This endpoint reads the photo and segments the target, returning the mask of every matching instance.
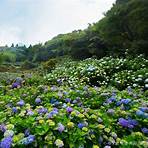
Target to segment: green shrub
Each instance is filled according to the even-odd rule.
[[[22,69],[31,69],[36,67],[37,65],[27,60],[25,61],[23,61],[25,62],[21,65]]]

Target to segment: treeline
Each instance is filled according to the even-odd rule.
[[[61,34],[53,38],[52,40],[48,41],[44,44],[39,44],[32,46],[31,45],[27,48],[23,49],[19,54],[17,52],[17,61],[24,61],[25,59],[31,62],[36,62],[47,61],[48,59],[65,55],[68,55],[76,59],[84,59],[90,57],[95,56],[99,58],[103,57],[109,54],[114,55],[123,56],[127,52],[132,55],[139,54],[145,54],[145,56],[148,56],[148,0],[116,0],[116,2],[110,10],[105,14],[104,18],[97,22],[93,24],[89,24],[88,28],[84,30],[77,30],[67,34]]]

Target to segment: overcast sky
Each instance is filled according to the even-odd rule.
[[[15,43],[35,44],[40,42],[44,43],[46,41],[50,39],[58,34],[70,32],[74,30],[87,28],[88,23],[92,23],[97,21],[103,17],[103,13],[110,9],[115,0],[0,0],[0,46],[6,44],[10,45],[11,43]]]

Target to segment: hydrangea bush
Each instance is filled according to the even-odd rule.
[[[26,84],[22,87],[13,89],[8,86],[0,88],[0,148],[21,147],[47,147],[56,148],[54,147],[77,148],[97,148],[101,147],[105,148],[116,147],[126,148],[124,147],[135,148],[148,147],[148,91],[144,85],[147,84],[147,74],[145,73],[147,61],[147,60],[141,57],[132,60],[128,59],[114,59],[110,57],[99,60],[93,59],[87,59],[79,63],[70,61],[68,65],[64,64],[58,67],[44,78],[38,77],[36,81],[34,78],[27,78],[30,80],[26,80]],[[126,76],[129,71],[134,72],[128,76],[142,79],[142,83],[130,78],[128,82]],[[114,80],[121,79],[124,83],[128,83],[130,85],[121,86],[116,84]],[[99,86],[97,85],[91,84],[94,77],[94,80],[98,79]],[[143,68],[137,69],[139,65],[144,65]],[[137,61],[137,65],[135,64],[136,68],[132,65]],[[119,76],[121,72],[123,76]],[[60,79],[65,78],[65,81]],[[137,84],[134,87],[133,84]]]

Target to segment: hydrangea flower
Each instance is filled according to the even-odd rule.
[[[19,100],[21,101],[17,102],[17,105],[22,106],[26,105],[25,104],[24,100]]]
[[[145,118],[147,119],[148,117],[148,113],[146,113],[140,110],[137,110],[136,113],[136,115],[140,117]]]
[[[66,98],[65,101],[66,103],[70,103],[71,101],[71,99],[70,98]]]
[[[35,101],[36,104],[40,104],[42,102],[40,98],[36,98]]]
[[[12,107],[12,111],[13,113],[17,113],[18,109],[16,107]]]
[[[119,118],[119,124],[124,127],[133,128],[138,125],[138,122],[134,119],[128,118],[130,119]]]
[[[148,134],[148,128],[145,128],[145,127],[141,129],[144,134]]]
[[[116,101],[116,100],[115,96],[110,97],[108,100],[107,98],[107,103],[111,103]]]
[[[53,116],[58,114],[58,110],[59,109],[55,108],[48,114],[47,113],[47,118],[52,118]]]
[[[115,112],[115,110],[113,109],[108,109],[107,113],[111,115],[113,115]]]
[[[65,126],[63,124],[59,123],[58,124],[58,130],[61,134],[65,129]]]
[[[0,142],[0,148],[10,148],[12,143],[12,138],[13,137],[9,136],[5,138]]]
[[[34,142],[35,140],[35,136],[34,135],[30,135],[27,137],[22,139],[20,142],[21,143],[24,145],[28,145]]]
[[[48,112],[48,110],[46,108],[42,107],[38,109],[38,113],[40,114],[44,114]]]
[[[6,130],[4,133],[4,137],[6,137],[11,136],[11,138],[14,134],[14,131],[10,130]]]
[[[74,101],[71,103],[75,104],[79,101],[76,100],[72,100]]]
[[[24,133],[26,135],[24,136],[29,136],[30,134],[30,130],[28,129],[26,129]]]
[[[67,107],[66,110],[69,114],[70,113],[73,111],[73,108],[69,107]]]
[[[124,119],[125,118],[120,118],[119,120],[119,124],[124,127],[128,127],[129,123],[128,120]]]
[[[32,110],[28,110],[27,113],[28,116],[30,116],[34,115],[34,112]]]
[[[0,131],[5,132],[6,131],[6,127],[5,124],[1,124],[0,127]]]
[[[19,83],[16,82],[12,84],[12,89],[20,87]]]
[[[58,139],[55,141],[55,145],[59,148],[64,146],[64,144],[62,140]]]
[[[122,99],[121,101],[122,103],[127,105],[128,104],[131,102],[131,99]]]
[[[78,128],[82,129],[85,125],[84,123],[79,123],[78,126]]]
[[[140,107],[139,109],[143,112],[148,112],[148,107]]]

